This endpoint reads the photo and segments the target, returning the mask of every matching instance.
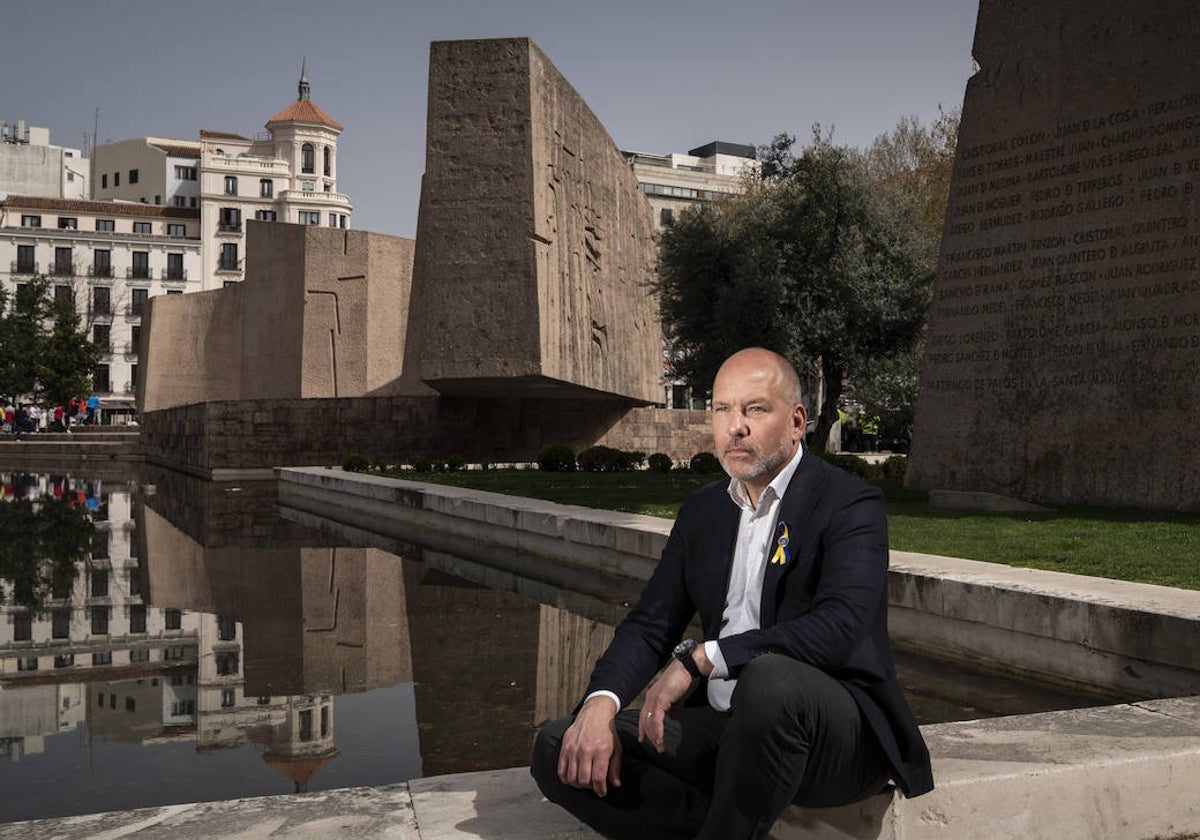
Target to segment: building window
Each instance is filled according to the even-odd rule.
[[[255,219],[265,221],[273,222],[277,220],[277,215],[276,211],[270,210],[257,210],[255,213]]]
[[[167,235],[171,237],[182,238],[186,236],[186,225],[182,224],[167,224]]]
[[[332,156],[330,147],[324,147],[323,151],[324,163],[323,172],[326,177],[330,177],[331,175]]]
[[[334,213],[329,213],[328,219],[329,219],[328,223],[331,228],[335,228],[338,227],[338,214]]]
[[[109,593],[109,572],[104,569],[93,569],[91,572],[91,579],[90,594],[92,598],[101,597],[107,597]],[[103,346],[108,344],[108,327],[97,327],[97,338],[100,338],[101,334],[99,330],[103,329]],[[94,343],[101,344],[100,340]]]
[[[18,659],[18,671],[34,671],[38,670],[38,657],[22,657]]]
[[[100,286],[93,288],[92,301],[92,309],[93,315],[111,315],[111,291],[108,287]],[[107,268],[109,273],[103,276],[111,276],[111,269]],[[101,252],[97,251],[97,258]],[[102,252],[107,255],[108,252]]]
[[[218,676],[233,676],[239,674],[239,653],[232,651],[217,653],[215,658],[216,672]]]
[[[238,180],[236,176],[224,176],[224,194],[234,196],[238,195]]]
[[[164,649],[164,659],[174,661],[183,659],[185,650],[182,646],[172,646]]]
[[[115,221],[111,219],[97,219],[95,222],[95,230],[99,232],[114,232],[115,228]]]
[[[149,256],[149,252],[143,252],[135,251],[131,253],[132,262],[129,277],[133,279],[150,279]]]
[[[14,641],[30,641],[32,638],[32,615],[28,610],[14,614]]]
[[[309,143],[304,143],[301,149],[301,168],[302,174],[315,174],[315,150],[313,145]]]
[[[130,366],[130,389],[135,395],[137,391],[138,373],[138,365],[135,363]],[[169,291],[168,294],[178,293],[178,291]]]
[[[63,668],[72,667],[74,664],[74,654],[63,654],[55,656],[54,661],[54,668]]]
[[[171,708],[171,716],[176,717],[192,716],[195,712],[195,700],[187,700],[172,703]]]
[[[238,231],[241,227],[241,212],[239,208],[234,208],[222,207],[219,212],[219,230],[224,231]]]
[[[319,211],[299,211],[299,223],[306,225],[318,225],[320,221],[319,216]]]
[[[133,316],[140,316],[142,312],[149,295],[149,290],[144,288],[135,288],[131,290],[131,301],[129,309],[129,314]]]
[[[223,616],[218,616],[218,639],[224,641],[231,641],[236,639],[236,623],[233,619]]]
[[[111,251],[107,249],[98,249],[93,252],[93,256],[92,277],[112,278]]]
[[[173,205],[178,208],[185,208],[187,205],[187,196],[176,195],[173,199]]]
[[[152,234],[152,223],[148,222],[133,222],[133,233],[138,234]]]
[[[197,180],[197,168],[180,165],[175,165],[174,170],[176,179],[181,180],[189,180],[193,181]]]
[[[148,662],[150,658],[149,655],[149,650],[145,648],[138,648],[130,651],[130,662]]]
[[[17,245],[17,253],[16,270],[18,273],[29,274],[37,273],[37,266],[35,258],[35,246],[31,245]]]
[[[103,665],[112,665],[112,655],[111,651],[92,653],[92,666]]]
[[[74,217],[58,217],[58,228],[61,229],[78,230],[78,220]]]
[[[130,169],[129,172],[129,184],[137,184],[139,181],[139,169]]]
[[[91,631],[92,635],[107,635],[109,632],[109,625],[110,607],[106,606],[94,606],[90,608],[91,624]]]
[[[107,189],[108,185],[108,176],[106,173],[101,175],[101,183],[102,189]]]
[[[98,324],[93,327],[93,343],[104,353],[111,352],[110,334],[111,326],[106,324]]]
[[[23,227],[40,228],[42,224],[41,215],[21,215],[21,226]]]
[[[130,713],[134,712],[136,708],[136,703],[135,698],[131,697],[126,697],[125,702],[125,710]]]
[[[74,290],[70,285],[56,284],[54,287],[54,302],[74,305]]]
[[[299,740],[306,741],[312,740],[312,710],[304,710],[299,713]]]
[[[164,624],[166,629],[171,630],[177,630],[181,629],[182,624],[181,620],[182,614],[181,610],[175,609],[168,609],[164,611]]]
[[[120,172],[113,172],[113,184],[114,188],[120,185]]]
[[[98,392],[105,393],[111,392],[110,383],[110,374],[109,365],[105,364],[99,364],[95,369],[93,375],[93,389]]]
[[[165,279],[170,280],[186,280],[183,259],[184,255],[181,253],[167,253],[167,266]]]
[[[224,708],[234,707],[235,703],[235,689],[231,688],[222,689],[221,698],[221,706]]]
[[[64,639],[69,638],[70,633],[71,611],[69,608],[59,608],[53,610],[51,624],[52,638],[57,639]]]
[[[147,626],[147,608],[145,604],[134,604],[129,606],[130,630],[131,633],[145,633]]]
[[[272,179],[260,179],[260,197],[267,198],[273,197],[273,183]]]
[[[74,276],[73,249],[70,247],[55,247],[55,260],[52,273],[59,276]]]
[[[222,243],[219,261],[219,270],[230,271],[236,271],[238,268],[238,245],[235,243]]]

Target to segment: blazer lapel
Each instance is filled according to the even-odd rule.
[[[822,479],[815,455],[806,449],[798,467],[783,497],[774,534],[767,548],[768,555],[765,569],[760,610],[760,625],[764,628],[774,626],[776,619],[777,589],[784,576],[792,570],[799,560],[803,532],[817,499],[816,492]]]

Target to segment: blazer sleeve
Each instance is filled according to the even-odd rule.
[[[731,676],[735,676],[753,656],[769,652],[781,653],[836,675],[864,667],[869,673],[878,670],[877,645],[886,643],[886,602],[888,557],[885,507],[879,490],[853,479],[830,476],[822,488],[823,500],[810,511],[810,521],[800,526],[808,531],[804,541],[805,553],[788,577],[776,624],[718,640]]]
[[[651,680],[666,661],[696,612],[697,608],[689,588],[687,559],[696,531],[689,523],[703,522],[702,510],[707,506],[697,498],[702,492],[688,498],[681,508],[656,568],[635,605],[616,629],[613,640],[594,668],[585,695],[602,688],[614,692],[620,699],[623,707],[631,702]]]

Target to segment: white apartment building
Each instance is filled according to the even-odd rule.
[[[661,155],[629,151],[623,152],[654,211],[656,230],[660,230],[685,209],[696,204],[744,192],[744,177],[758,172],[760,167],[754,146],[720,141],[714,141],[683,154],[675,153]]]
[[[92,386],[110,417],[128,416],[133,411],[142,306],[149,297],[200,290],[202,276],[200,210],[124,202],[99,202],[10,195],[0,203],[0,283],[12,296],[18,286],[38,276],[46,276],[56,299],[73,300],[90,337],[104,350]]]
[[[246,263],[244,220],[250,219],[349,228],[352,209],[349,197],[337,191],[337,141],[343,128],[311,100],[309,84],[303,68],[296,101],[266,122],[266,132],[250,138],[224,132],[201,131],[200,184],[205,289],[236,283],[244,278]]]
[[[200,142],[151,137],[143,137],[102,145],[94,150],[90,161],[92,174],[92,198],[96,200],[119,200],[197,210],[200,205],[199,172]]]
[[[22,119],[14,123],[0,122],[0,199],[9,193],[53,198],[82,199],[89,197],[89,180],[87,163],[78,149],[54,146],[49,143],[49,128],[27,126]]]

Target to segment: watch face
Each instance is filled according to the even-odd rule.
[[[695,649],[697,643],[691,639],[687,639],[680,642],[674,649],[673,654],[676,658],[680,658],[689,654]]]

